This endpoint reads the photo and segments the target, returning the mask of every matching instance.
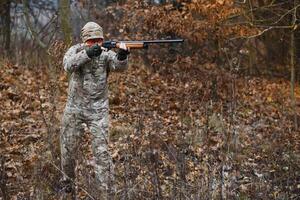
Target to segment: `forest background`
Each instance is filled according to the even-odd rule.
[[[299,50],[300,46],[299,17],[300,0],[142,0],[70,0],[50,1],[26,0],[1,0],[0,5],[0,53],[0,199],[59,199],[61,195],[59,181],[62,177],[59,155],[59,132],[61,115],[66,101],[68,78],[62,67],[62,57],[70,45],[80,42],[80,29],[87,21],[94,21],[103,26],[106,40],[142,40],[184,38],[184,44],[150,46],[148,50],[131,50],[129,71],[118,74],[112,73],[109,78],[110,97],[110,147],[116,169],[117,192],[116,199],[300,199],[300,148],[299,144],[300,86]],[[87,133],[78,152],[77,180],[78,199],[99,199],[93,185],[92,160],[89,135]]]

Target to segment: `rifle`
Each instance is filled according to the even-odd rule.
[[[121,42],[126,44],[126,48],[127,47],[130,49],[146,49],[151,44],[160,44],[177,43],[182,43],[185,41],[182,39],[173,39],[171,40],[158,40],[140,41],[107,41],[103,42],[102,47],[109,49],[116,48],[118,48]]]

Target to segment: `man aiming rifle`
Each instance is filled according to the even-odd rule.
[[[127,56],[129,52],[125,44],[121,43],[119,46],[119,52],[108,51],[101,48],[104,39],[102,27],[93,22],[89,22],[81,29],[81,38],[83,43],[77,44],[71,47],[66,53],[63,60],[64,71],[69,72],[70,76],[68,92],[68,98],[63,116],[60,140],[61,144],[61,165],[65,175],[64,179],[65,193],[71,193],[75,199],[75,187],[74,183],[75,175],[75,157],[79,138],[84,132],[83,124],[87,125],[93,137],[92,142],[92,148],[95,161],[95,173],[97,184],[103,192],[103,200],[111,187],[113,176],[113,170],[112,161],[108,149],[108,106],[107,71],[121,71],[126,70],[128,61]]]
[[[64,70],[70,74],[68,93],[68,98],[63,115],[60,139],[61,145],[61,165],[64,173],[63,186],[64,193],[71,193],[72,199],[76,198],[74,181],[75,177],[75,157],[80,137],[84,132],[83,124],[86,124],[92,135],[92,148],[95,161],[95,176],[97,181],[97,185],[101,191],[101,199],[107,199],[109,194],[113,192],[113,183],[114,179],[113,172],[113,163],[108,148],[108,112],[109,108],[107,78],[108,72],[123,71],[127,69],[128,65],[128,60],[129,48],[145,48],[148,44],[159,43],[158,41],[124,41],[118,42],[112,41],[104,42],[103,31],[101,26],[93,22],[89,22],[81,29],[81,38],[83,43],[77,44],[71,47],[66,53],[63,60],[63,64]],[[183,41],[161,41],[160,43],[181,42]],[[114,52],[109,48],[119,48],[118,53]]]

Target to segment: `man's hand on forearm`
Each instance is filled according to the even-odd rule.
[[[127,48],[125,43],[120,43],[119,48],[119,50],[117,56],[118,60],[122,61],[123,60],[127,59],[127,56],[130,54],[129,49],[130,48]]]

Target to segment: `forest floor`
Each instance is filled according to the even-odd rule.
[[[129,70],[123,73],[111,73],[109,78],[110,98],[110,147],[115,165],[118,199],[213,199],[221,197],[231,199],[300,199],[300,133],[294,129],[294,111],[300,123],[300,86],[296,85],[296,110],[292,109],[290,98],[290,82],[283,79],[271,79],[255,77],[247,77],[225,71],[210,63],[196,67],[175,64],[171,67],[163,67],[155,71],[149,69],[137,63],[130,65]],[[3,200],[5,196],[11,199],[27,199],[41,196],[45,199],[58,199],[59,191],[58,180],[63,176],[59,170],[59,147],[58,142],[60,121],[67,95],[67,75],[60,70],[55,74],[45,67],[38,69],[13,64],[3,60],[0,64],[0,153],[1,157],[0,170],[0,186]],[[91,184],[89,177],[92,177],[90,142],[90,138],[86,136],[79,152],[80,157],[77,171],[79,196],[87,198],[90,188],[85,184]]]

